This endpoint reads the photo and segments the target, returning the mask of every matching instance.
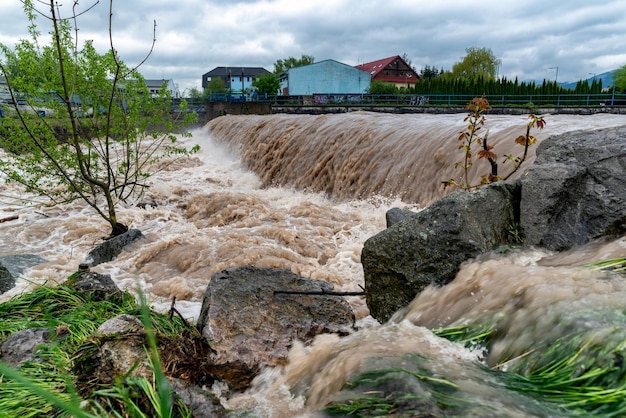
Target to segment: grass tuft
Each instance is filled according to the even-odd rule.
[[[169,418],[173,416],[192,417],[189,409],[177,401],[170,388],[163,368],[170,365],[162,363],[159,351],[183,336],[181,343],[190,345],[200,338],[198,331],[176,316],[172,318],[150,311],[144,296],[140,293],[140,303],[131,295],[127,293],[111,296],[108,300],[96,300],[89,295],[63,285],[56,287],[42,286],[29,293],[17,296],[0,305],[0,344],[14,332],[31,328],[49,328],[51,341],[38,347],[35,360],[27,362],[16,368],[0,363],[0,418],[18,416],[22,418],[58,416],[63,417],[158,417]],[[107,320],[121,314],[128,314],[141,318],[146,332],[141,335],[153,377],[132,376],[131,371],[125,376],[118,378],[113,386],[104,388],[100,382],[90,380],[88,373],[101,343],[116,336],[95,337],[97,328]],[[200,368],[194,363],[195,370]]]

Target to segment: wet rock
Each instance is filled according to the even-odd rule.
[[[90,294],[94,300],[99,301],[108,300],[113,297],[118,297],[122,295],[121,291],[113,281],[110,275],[106,275],[88,271],[80,272],[76,277],[70,279],[67,284],[74,289],[86,294]]]
[[[408,217],[413,217],[416,213],[416,212],[404,209],[398,208],[390,208],[386,213],[386,226],[389,227],[404,220]]]
[[[123,376],[132,371],[132,376],[142,376],[148,378],[152,377],[152,370],[149,364],[146,348],[144,326],[138,318],[130,315],[119,315],[104,322],[98,329],[96,335],[102,341],[97,350],[86,357],[77,360],[77,369],[80,379],[96,382],[106,385],[113,384],[117,376]]]
[[[86,382],[90,385],[107,386],[112,384],[121,377],[127,375],[152,379],[153,373],[149,357],[150,348],[143,323],[133,315],[121,314],[102,323],[93,337],[94,349],[83,350],[76,356],[74,369],[80,382]],[[195,387],[209,385],[215,381],[207,366],[208,358],[206,352],[210,349],[205,339],[194,329],[180,331],[177,335],[166,335],[157,333],[156,338],[161,369],[170,381],[176,383],[176,392],[194,408],[201,412],[214,407],[218,412],[220,404],[214,405],[214,397]],[[207,399],[200,399],[201,395],[206,395]]]
[[[145,330],[142,322],[132,315],[122,314],[109,319],[101,324],[94,335],[94,341],[98,341],[96,350],[82,352],[76,357],[74,370],[78,377],[78,381],[87,381],[105,386],[114,384],[117,377],[127,375],[130,371],[132,376],[142,376],[148,378],[152,378],[152,369],[149,364],[146,346]]]
[[[522,175],[521,221],[525,237],[525,244],[559,251],[568,249],[602,237],[623,235],[626,231],[626,147],[626,126],[599,130],[572,132],[546,139],[538,146],[536,162]]]
[[[95,266],[99,264],[111,261],[119,255],[125,247],[131,244],[144,236],[140,230],[136,229],[131,229],[119,235],[107,240],[89,252],[87,260],[85,262],[91,266]]]
[[[518,215],[516,210],[519,191],[518,183],[494,183],[474,193],[457,191],[434,203],[424,210],[409,215],[365,242],[361,257],[365,275],[366,299],[371,315],[381,322],[387,321],[395,311],[409,304],[412,299],[428,285],[445,285],[454,279],[461,263],[510,240],[509,230],[515,223]]]
[[[171,388],[178,397],[191,411],[194,418],[224,418],[228,416],[227,412],[215,395],[197,386],[187,384],[181,380],[177,379],[170,379]]]
[[[0,294],[1,294],[11,289],[15,286],[15,282],[16,278],[29,268],[47,262],[45,258],[32,254],[17,254],[8,256],[0,257]]]
[[[133,333],[121,334],[109,340],[104,341],[99,350],[93,359],[97,361],[98,367],[93,373],[94,377],[99,381],[108,384],[113,383],[116,376],[123,376],[132,371],[132,376],[142,376],[150,379],[152,375],[152,369],[149,364],[148,358],[145,346],[145,339],[143,333]]]
[[[347,333],[353,325],[354,315],[346,301],[341,296],[294,294],[276,294],[277,291],[326,292],[332,291],[332,285],[326,282],[304,278],[286,270],[250,267],[249,266],[230,269],[217,273],[212,277],[205,294],[197,327],[215,351],[209,355],[213,365],[212,372],[218,379],[226,381],[232,389],[240,390],[246,387],[262,367],[285,364],[288,352],[294,338],[309,343],[315,335],[323,333]]]
[[[144,333],[144,328],[143,323],[137,318],[131,315],[125,314],[121,314],[106,321],[98,327],[97,332],[101,335],[107,336],[132,332],[135,333]]]
[[[48,328],[33,328],[12,333],[0,347],[0,356],[4,362],[11,366],[16,367],[27,361],[32,361],[36,359],[37,353],[37,347],[43,344],[50,342],[50,334]]]
[[[0,264],[0,294],[1,294],[15,287],[15,278],[4,266]]]

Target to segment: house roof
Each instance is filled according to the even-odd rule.
[[[230,75],[239,75],[243,72],[246,76],[255,76],[259,75],[268,74],[269,71],[261,67],[253,67],[231,66],[228,67],[220,66],[204,74],[202,78],[209,77],[227,77]]]
[[[340,67],[347,67],[353,69],[361,70],[362,69],[331,59],[324,60],[305,65],[301,66],[292,67],[288,69],[281,74],[281,77],[284,77],[288,73],[293,70],[294,71],[299,71],[308,67],[323,66],[331,64]]]
[[[145,80],[147,87],[160,88],[165,84],[167,84],[173,80],[169,79],[171,80],[161,79],[145,79]]]
[[[385,58],[370,62],[358,65],[356,67],[363,70],[368,72],[374,77],[380,73],[384,69],[396,59],[402,57],[396,56]]]
[[[402,83],[406,82],[408,78],[414,81],[418,81],[420,77],[406,61],[400,56],[397,55],[358,65],[355,67],[368,72],[369,72],[373,79],[394,83]]]

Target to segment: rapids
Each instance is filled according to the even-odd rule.
[[[358,112],[341,115],[304,116],[300,115],[226,116],[215,119],[184,141],[202,146],[201,153],[175,161],[153,176],[151,187],[142,199],[119,209],[120,222],[142,230],[147,239],[135,244],[112,262],[94,267],[94,271],[110,275],[121,288],[133,291],[138,284],[146,291],[154,308],[166,310],[175,295],[178,310],[189,318],[197,318],[204,290],[213,273],[234,266],[251,265],[289,269],[305,277],[326,280],[342,291],[353,291],[364,285],[359,253],[365,240],[385,227],[385,213],[391,206],[419,210],[450,191],[443,188],[440,181],[459,176],[455,164],[461,157],[458,135],[465,128],[464,115],[397,115]],[[372,358],[418,353],[449,375],[463,376],[478,363],[493,366],[528,349],[528,342],[548,332],[559,335],[563,321],[583,321],[567,315],[574,308],[583,311],[599,304],[619,307],[626,298],[626,282],[618,276],[608,280],[579,266],[584,262],[625,256],[626,244],[624,239],[593,245],[563,255],[532,251],[495,259],[467,261],[453,283],[441,289],[428,289],[385,325],[372,320],[362,297],[349,298],[361,328],[348,337],[319,336],[310,348],[294,343],[287,367],[265,371],[246,394],[234,394],[217,384],[213,389],[235,411],[251,411],[252,416],[294,417],[314,415],[355,372],[366,370]],[[0,303],[41,283],[61,282],[73,272],[108,231],[108,226],[89,208],[80,202],[48,207],[13,184],[0,183],[0,219],[18,215],[20,219],[0,223],[0,256],[28,253],[44,256],[49,262],[27,270],[14,289],[0,296]],[[435,336],[429,328],[475,322],[486,317],[495,318],[510,338],[502,338],[488,356]],[[541,141],[550,135],[576,130],[626,125],[625,116],[601,114],[592,116],[546,115],[546,128],[532,133]],[[487,115],[486,128],[500,160],[504,154],[519,153],[509,144],[526,129],[527,117]],[[467,393],[487,399],[494,388],[479,385]],[[524,416],[524,410],[504,402],[496,407],[510,412],[510,416]],[[535,159],[533,147],[526,164]],[[501,164],[501,173],[507,173],[506,164]],[[136,203],[155,203],[141,208]]]

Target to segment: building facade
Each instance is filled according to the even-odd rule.
[[[358,65],[355,67],[371,74],[372,80],[394,84],[397,88],[408,88],[420,80],[420,78],[416,71],[400,56],[394,56]]]
[[[10,101],[11,97],[9,93],[8,84],[6,83],[6,79],[2,76],[0,76],[0,103],[4,101]]]
[[[180,98],[180,92],[177,86],[172,79],[168,80],[164,79],[146,79],[145,81],[148,89],[152,98],[157,97],[162,88],[165,86],[165,89],[170,92],[172,98]]]
[[[330,59],[303,66],[291,68],[280,76],[281,89],[283,95],[304,95],[327,94],[362,94],[366,92],[370,85],[371,75],[367,72],[343,63]]]
[[[243,94],[251,90],[252,84],[257,77],[270,73],[269,71],[261,67],[217,67],[212,70],[202,75],[202,88],[206,89],[207,85],[215,78],[221,78],[223,81],[229,93],[238,93]]]

